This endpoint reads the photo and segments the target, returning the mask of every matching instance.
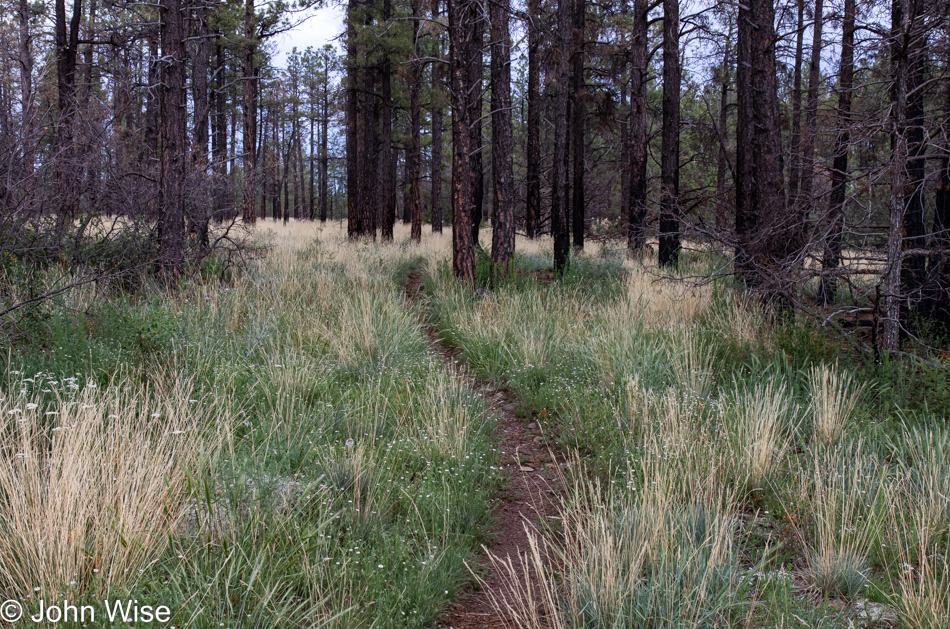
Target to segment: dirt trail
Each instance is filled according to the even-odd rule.
[[[557,501],[561,486],[557,456],[547,444],[536,422],[515,414],[516,400],[511,394],[473,376],[466,368],[457,349],[446,347],[440,340],[434,329],[424,320],[425,310],[420,308],[420,316],[434,352],[441,356],[446,368],[465,380],[474,390],[479,392],[497,415],[498,420],[494,437],[506,481],[493,512],[494,522],[493,541],[488,548],[489,554],[502,559],[511,557],[515,565],[520,565],[519,558],[529,549],[525,525],[537,532],[540,522],[551,523],[557,516]],[[448,629],[500,629],[506,626],[505,619],[494,610],[491,599],[512,601],[510,581],[497,572],[486,555],[479,560],[485,585],[464,591],[440,617],[437,627]],[[424,296],[424,285],[421,271],[414,271],[408,276],[403,288],[410,302],[419,304]]]

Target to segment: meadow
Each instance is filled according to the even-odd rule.
[[[550,274],[550,241],[518,241],[517,269],[488,290],[470,291],[450,277],[450,235],[425,235],[421,246],[411,246],[405,229],[392,245],[347,242],[340,224],[267,223],[257,228],[267,254],[239,271],[210,264],[172,290],[145,281],[134,289],[88,285],[36,309],[7,344],[0,409],[4,434],[0,456],[0,589],[31,612],[42,599],[83,602],[126,597],[172,608],[174,627],[436,627],[445,607],[470,588],[478,558],[495,534],[492,513],[507,477],[501,465],[495,413],[474,383],[490,383],[515,401],[514,413],[537,424],[559,461],[558,518],[534,530],[522,556],[494,562],[515,594],[492,598],[510,628],[851,627],[946,628],[950,626],[950,388],[946,370],[885,359],[878,365],[855,353],[851,345],[806,322],[775,324],[724,279],[704,284],[663,277],[650,260],[626,260],[623,250],[595,243],[560,279]],[[681,276],[701,276],[715,264],[708,253],[686,253]],[[447,368],[426,329],[468,369],[469,377]],[[413,271],[426,283],[423,297],[410,301],[402,287]]]

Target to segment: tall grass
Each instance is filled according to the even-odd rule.
[[[881,524],[876,506],[881,495],[882,471],[876,461],[865,454],[860,441],[852,446],[827,453],[816,452],[812,459],[810,469],[802,473],[809,475],[802,483],[808,495],[813,523],[813,531],[807,554],[807,574],[812,586],[826,596],[843,596],[849,600],[863,593],[869,574],[868,557],[870,548],[880,537]]]
[[[132,583],[146,565],[160,557],[169,538],[188,508],[187,481],[201,463],[215,458],[228,428],[227,416],[214,400],[194,399],[192,387],[182,383],[159,396],[120,380],[100,390],[89,386],[46,404],[32,395],[6,395],[0,403],[3,438],[0,451],[0,586],[6,596],[23,597],[37,591],[51,599],[63,594],[101,593]]]
[[[808,385],[811,402],[813,422],[813,437],[816,442],[827,446],[836,444],[841,438],[865,387],[865,383],[856,383],[852,375],[840,371],[837,367],[823,364],[810,368],[808,375]]]

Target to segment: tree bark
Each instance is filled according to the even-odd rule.
[[[323,100],[323,107],[321,125],[320,172],[320,221],[325,223],[328,218],[328,138],[329,112],[329,83],[330,79],[329,54],[324,57],[325,61],[324,80],[324,88],[322,92]]]
[[[431,192],[430,196],[431,208],[430,218],[433,233],[441,233],[443,220],[442,177],[443,114],[442,63],[434,60],[431,71],[432,89],[431,113],[432,125],[432,139],[430,173],[431,185]],[[432,20],[439,21],[439,0],[432,0],[431,5]],[[441,58],[442,53],[441,38],[436,34],[435,39],[435,58]]]
[[[492,255],[493,280],[508,273],[515,246],[513,164],[513,138],[511,108],[510,38],[508,17],[510,8],[508,0],[498,0],[490,5],[491,43],[492,169],[494,197],[493,212]]]
[[[797,214],[796,221],[798,225],[795,246],[799,247],[804,244],[806,224],[814,206],[813,190],[815,173],[815,146],[817,131],[818,93],[820,77],[820,67],[822,44],[823,8],[823,0],[815,0],[813,34],[812,49],[809,70],[809,79],[805,115],[805,126],[802,144],[802,171],[798,202],[793,205]]]
[[[719,144],[717,161],[716,206],[715,214],[716,230],[719,234],[724,234],[726,230],[726,219],[727,191],[726,186],[727,172],[730,168],[727,152],[727,139],[729,92],[731,77],[730,57],[732,49],[733,24],[730,20],[724,47],[722,67],[720,77],[720,107],[718,115],[718,126]]]
[[[420,93],[422,77],[422,67],[417,55],[419,28],[421,13],[421,0],[411,0],[411,6],[412,16],[413,50],[409,71],[410,105],[410,145],[406,157],[407,194],[406,199],[411,222],[411,241],[417,243],[421,242],[422,218],[420,191],[421,128]]]
[[[392,241],[396,209],[396,177],[392,141],[393,126],[392,67],[387,42],[382,42],[382,57],[379,67],[380,92],[378,110],[380,135],[378,143],[378,157],[381,174],[380,199],[379,206],[381,214],[380,225],[383,241]],[[388,23],[391,16],[391,0],[383,0],[382,19]]]
[[[844,6],[842,42],[838,84],[837,128],[831,172],[831,189],[829,197],[829,208],[825,233],[822,262],[822,274],[818,300],[821,305],[828,305],[834,301],[837,283],[832,273],[840,265],[846,204],[846,188],[848,176],[848,156],[850,148],[850,135],[852,92],[854,69],[854,39],[856,8],[856,0],[845,0]]]
[[[771,0],[750,0],[747,4],[739,4],[737,93],[738,97],[736,174],[736,235],[735,271],[748,287],[762,290],[773,299],[784,302],[786,249],[785,244],[791,222],[787,213],[782,160],[775,61],[774,7]]]
[[[346,125],[347,129],[346,138],[347,216],[347,232],[350,239],[358,238],[363,234],[361,192],[360,183],[362,170],[360,157],[362,138],[360,123],[363,117],[363,105],[360,93],[361,73],[358,59],[359,51],[356,27],[359,0],[349,0],[348,5],[346,34],[347,38],[346,47]]]
[[[950,259],[950,193],[950,73],[943,78],[946,85],[942,128],[943,138],[943,155],[939,162],[938,180],[935,197],[935,207],[933,225],[932,248],[935,252],[930,259],[928,267],[928,279],[931,286],[928,308],[929,317],[936,322],[945,333],[950,327]],[[946,67],[950,69],[950,47],[947,48]],[[950,22],[947,23],[946,36],[950,42]]]
[[[801,156],[802,144],[801,121],[802,115],[802,69],[804,49],[804,6],[805,0],[796,0],[797,13],[796,43],[793,75],[791,132],[790,149],[789,182],[789,201],[794,207],[798,202],[801,179]]]
[[[187,157],[187,128],[186,67],[187,57],[185,46],[186,29],[181,0],[165,0],[160,9],[162,54],[161,131],[160,192],[159,202],[161,214],[159,223],[158,246],[159,267],[166,280],[174,280],[184,268],[184,245],[185,213],[184,200]]]
[[[65,0],[55,0],[55,34],[59,117],[56,127],[56,147],[59,153],[58,178],[63,201],[60,210],[61,227],[75,218],[79,209],[79,179],[80,165],[75,163],[75,136],[74,121],[77,111],[75,76],[80,24],[82,15],[82,0],[74,0],[73,11],[68,27],[66,21]]]
[[[256,189],[256,139],[257,79],[254,59],[256,48],[255,17],[254,0],[245,0],[243,60],[243,217],[245,224],[253,225],[256,221],[255,203]]]
[[[662,266],[677,267],[680,247],[678,211],[679,183],[680,114],[680,95],[681,73],[679,59],[679,0],[664,0],[663,37],[663,87],[662,110],[661,183],[659,250],[658,262]]]
[[[629,154],[630,164],[630,195],[629,214],[626,218],[628,251],[634,255],[639,255],[645,245],[645,230],[647,189],[646,180],[648,137],[646,118],[646,95],[649,72],[648,63],[648,35],[647,22],[648,4],[647,0],[634,0],[633,31],[631,49],[630,97],[630,112],[629,116],[630,134]]]
[[[887,264],[883,280],[884,298],[884,309],[881,320],[880,349],[885,351],[898,349],[900,339],[901,319],[900,314],[902,297],[901,286],[904,228],[904,218],[906,210],[905,188],[908,180],[907,167],[908,148],[907,135],[908,52],[905,40],[909,34],[911,19],[908,0],[893,0],[892,7],[891,47],[892,95],[891,112],[892,142],[891,185],[889,209],[890,215],[887,248]]]
[[[223,219],[227,203],[225,196],[226,191],[227,165],[227,122],[225,108],[225,77],[226,69],[224,59],[224,48],[221,42],[221,33],[217,32],[214,42],[214,56],[215,60],[214,83],[214,108],[212,142],[212,154],[214,178],[214,215],[216,220]]]
[[[23,167],[26,175],[33,174],[35,156],[33,148],[33,105],[34,101],[33,86],[33,68],[31,24],[31,9],[28,0],[19,0],[18,7],[19,45],[18,49],[21,96],[22,134],[24,141]]]
[[[474,240],[472,236],[473,180],[471,151],[472,147],[472,135],[469,131],[471,120],[471,106],[469,92],[472,88],[472,73],[469,67],[473,60],[475,44],[477,7],[473,0],[448,0],[451,72],[452,125],[453,135],[452,194],[453,224],[453,276],[464,281],[474,290],[475,284]]]
[[[484,215],[483,211],[484,201],[484,178],[482,152],[483,69],[483,36],[484,26],[480,9],[473,12],[473,27],[472,58],[468,67],[469,71],[469,128],[471,137],[472,199],[472,236],[475,247],[479,247],[479,230]]]
[[[573,244],[576,250],[583,251],[585,232],[585,172],[586,164],[585,155],[586,89],[584,69],[584,52],[586,23],[586,0],[574,0],[573,30],[572,89],[572,118],[571,127],[573,160],[572,209]]]
[[[193,120],[192,163],[200,181],[202,195],[206,194],[207,172],[209,144],[209,122],[211,105],[208,81],[211,53],[211,43],[207,4],[199,1],[193,11],[195,39],[191,57],[192,75],[192,95],[194,116]],[[203,249],[209,247],[209,224],[214,208],[213,196],[195,208],[192,230],[196,235]]]
[[[557,11],[557,37],[555,81],[555,131],[554,174],[552,185],[552,203],[551,220],[554,243],[553,262],[555,273],[561,275],[567,270],[570,244],[569,197],[567,193],[568,120],[571,38],[571,2],[564,1],[559,3]]]
[[[535,239],[538,235],[541,214],[540,139],[541,104],[540,99],[540,47],[541,41],[540,0],[528,0],[527,9],[528,51],[527,116],[526,175],[526,208],[525,227],[528,238]]]

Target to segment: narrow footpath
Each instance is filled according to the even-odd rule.
[[[536,421],[515,414],[516,400],[510,393],[472,375],[461,359],[459,350],[445,346],[425,317],[425,288],[421,271],[416,270],[409,274],[403,287],[407,298],[416,308],[433,350],[441,357],[446,369],[463,380],[483,397],[498,418],[494,438],[506,480],[493,511],[493,540],[487,551],[491,556],[504,560],[510,557],[514,565],[521,566],[520,557],[529,550],[525,525],[538,535],[540,523],[551,524],[557,519],[557,504],[561,488],[558,455],[546,443]],[[480,560],[482,583],[463,592],[445,611],[437,624],[441,629],[502,629],[513,625],[492,606],[492,601],[514,601],[510,576],[499,574],[486,554]],[[519,587],[524,588],[530,584],[521,583]],[[520,579],[531,578],[521,574]]]

